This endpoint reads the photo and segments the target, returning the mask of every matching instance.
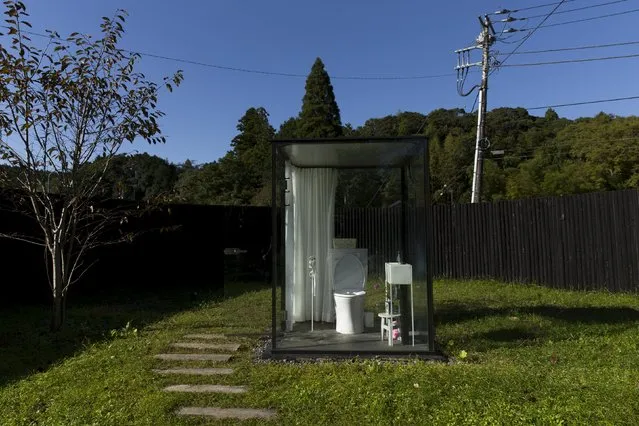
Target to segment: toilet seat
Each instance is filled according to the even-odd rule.
[[[358,291],[363,292],[366,280],[366,270],[361,258],[366,256],[366,249],[336,249],[333,253],[333,287],[335,294],[347,294]]]
[[[331,253],[332,263],[332,281],[335,306],[336,332],[344,334],[357,334],[363,332],[364,301],[367,266],[367,249],[332,249]]]

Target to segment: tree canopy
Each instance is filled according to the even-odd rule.
[[[237,126],[238,134],[231,140],[231,149],[224,157],[212,163],[205,164],[200,167],[194,167],[190,164],[183,167],[176,185],[176,197],[180,202],[215,204],[244,205],[262,203],[270,199],[270,173],[271,149],[270,142],[275,136],[275,130],[269,123],[267,110],[260,108],[249,108],[239,120]]]
[[[482,197],[488,201],[635,188],[639,185],[639,117],[617,117],[602,113],[595,117],[572,120],[561,118],[551,109],[543,117],[531,116],[521,108],[500,108],[489,112],[487,117],[488,135],[491,145],[485,156]],[[238,133],[231,142],[231,148],[225,156],[213,162],[196,165],[189,161],[175,165],[147,154],[115,157],[101,187],[104,194],[114,198],[138,200],[163,195],[176,202],[203,204],[270,205],[270,139],[275,138],[296,138],[300,116],[287,119],[276,133],[268,121],[268,115],[264,107],[249,108],[237,123]],[[474,148],[475,115],[458,110],[437,109],[426,115],[414,112],[402,112],[384,117],[369,119],[359,127],[342,126],[342,132],[354,136],[399,136],[420,133],[429,141],[432,200],[436,203],[469,202]],[[391,203],[394,181],[382,172],[341,171],[336,205],[365,206],[382,206]],[[16,175],[12,168],[0,167],[0,173]]]
[[[91,267],[85,264],[86,251],[106,243],[112,227],[123,223],[126,218],[121,210],[104,207],[104,200],[131,191],[133,198],[148,197],[162,185],[172,185],[170,176],[153,174],[150,170],[160,170],[155,166],[147,167],[146,163],[156,161],[148,155],[141,155],[139,164],[129,167],[129,159],[118,155],[123,143],[139,138],[152,143],[165,142],[158,123],[163,114],[157,107],[159,86],[138,71],[139,55],[122,50],[119,46],[124,30],[126,11],[117,11],[112,18],[102,17],[101,36],[96,39],[74,32],[64,39],[54,32],[49,32],[50,40],[44,49],[33,43],[23,29],[32,25],[26,21],[28,14],[25,4],[19,1],[9,0],[4,2],[7,31],[0,44],[0,160],[12,168],[0,170],[0,186],[11,188],[10,196],[14,211],[32,219],[37,225],[38,232],[34,234],[0,233],[1,236],[44,247],[45,257],[53,304],[52,329],[58,330],[63,324],[65,300],[70,287]],[[182,81],[182,73],[164,78],[164,85],[170,90]],[[110,170],[111,161],[121,164],[119,169]]]
[[[299,115],[299,120],[296,137],[311,138],[320,138],[337,137],[342,135],[342,126],[341,122],[340,111],[336,101],[332,85],[328,74],[321,59],[317,58],[307,78],[301,111]]]

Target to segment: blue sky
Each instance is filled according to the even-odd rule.
[[[101,16],[111,16],[116,8],[127,9],[129,16],[121,48],[219,65],[307,75],[316,57],[321,57],[332,76],[414,76],[452,73],[457,60],[453,50],[473,44],[480,30],[477,16],[503,8],[514,9],[549,3],[554,0],[505,1],[341,0],[306,1],[282,0],[237,0],[193,1],[124,0],[102,1],[70,0],[26,0],[34,30],[56,29],[62,36],[74,31],[97,34]],[[277,129],[283,121],[299,112],[304,91],[304,78],[269,76],[221,70],[145,57],[140,63],[140,70],[156,81],[180,68],[184,70],[185,82],[176,92],[161,95],[160,106],[168,115],[161,121],[168,143],[153,147],[137,140],[132,149],[148,152],[178,163],[188,158],[200,163],[212,161],[224,155],[237,131],[237,121],[248,108],[262,106],[270,113],[271,124]],[[639,95],[638,58],[588,63],[502,69],[491,76],[488,100],[489,109],[505,106],[537,106]],[[463,98],[457,95],[455,75],[443,78],[379,81],[332,80],[343,122],[358,126],[367,119],[405,111],[429,112],[437,108],[472,108],[474,96]],[[519,50],[548,49],[639,40],[639,12],[577,24],[539,29]],[[514,56],[507,60],[509,64],[639,53],[639,45],[602,49]],[[639,100],[558,109],[559,114],[566,117],[591,116],[602,110],[619,115],[636,115]],[[552,16],[546,23],[562,22],[639,8],[639,0],[629,0],[606,6]],[[605,3],[612,0],[573,0],[562,5],[558,11]],[[547,13],[552,7],[519,12],[512,16],[524,17]],[[535,27],[539,19],[514,23],[512,27]],[[494,50],[509,52],[516,44],[496,43]],[[473,85],[477,75],[468,77]]]

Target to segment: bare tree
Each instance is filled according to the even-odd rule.
[[[14,195],[14,208],[35,220],[38,230],[36,234],[6,233],[2,236],[44,246],[53,300],[52,330],[58,330],[64,322],[65,300],[69,289],[91,265],[85,264],[86,252],[97,246],[114,240],[105,240],[104,235],[114,221],[126,219],[100,204],[100,185],[112,159],[126,141],[132,142],[139,137],[151,143],[165,143],[157,121],[164,114],[156,108],[159,86],[135,70],[139,56],[119,49],[126,13],[118,10],[113,18],[102,18],[100,39],[74,32],[64,39],[51,30],[40,48],[31,40],[25,5],[17,0],[4,1],[8,32],[2,35],[0,46],[0,158],[4,164],[0,173],[0,185]],[[179,70],[175,75],[163,79],[163,84],[170,91],[182,81],[182,74]]]

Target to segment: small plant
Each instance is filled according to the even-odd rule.
[[[128,321],[125,326],[119,329],[112,329],[110,332],[110,336],[113,338],[119,338],[138,337],[138,329],[133,327],[132,326],[130,321]]]

